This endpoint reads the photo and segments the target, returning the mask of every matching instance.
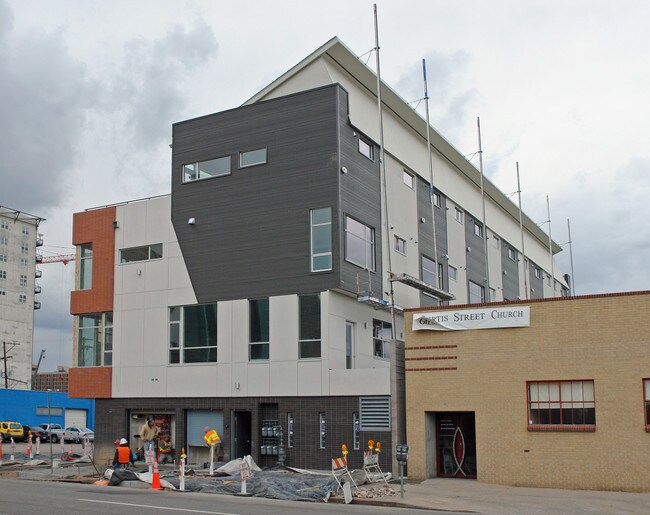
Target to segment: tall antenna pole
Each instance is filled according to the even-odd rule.
[[[426,60],[422,59],[423,72],[424,92],[426,119],[427,151],[429,171],[430,181],[430,198],[432,219],[434,252],[435,270],[435,275],[437,284],[434,285],[438,288],[443,289],[442,278],[439,274],[439,265],[440,259],[437,248],[436,226],[435,215],[434,192],[434,177],[431,148],[430,130],[429,103],[426,67]]]
[[[483,166],[481,137],[480,118],[477,116],[478,140],[478,146],[480,178],[480,184],[482,205],[483,223],[483,233],[485,257],[485,296],[484,301],[489,302],[490,298],[489,268],[488,261],[488,252],[487,235],[486,214],[484,188],[484,181]]]
[[[518,195],[519,213],[519,221],[521,241],[521,250],[523,267],[524,287],[524,297],[526,300],[529,298],[528,289],[528,269],[526,265],[523,224],[522,210],[521,191],[520,180],[519,165],[516,161],[517,185],[518,189],[517,191]]]
[[[548,228],[549,246],[549,252],[551,264],[551,279],[552,297],[555,297],[555,285],[554,270],[553,255],[552,246],[551,227],[550,204],[549,200],[549,196],[547,194],[546,198],[547,202]]]
[[[384,208],[385,218],[384,222],[386,238],[385,237],[389,272],[387,273],[392,274],[392,264],[388,204],[384,144],[383,121],[383,113],[381,95],[381,81],[378,27],[377,10],[377,5],[374,3],[374,18],[375,40],[376,64],[377,90],[377,97],[379,117],[380,149],[380,173],[382,177],[382,182],[384,202]],[[396,329],[396,324],[394,304],[394,292],[393,281],[389,280],[390,290],[391,334],[391,339],[395,341]],[[382,279],[382,292],[383,290],[383,277]]]
[[[570,223],[569,219],[567,217],[568,236],[569,238],[568,245],[569,243],[570,261],[571,276],[570,285],[570,294],[573,296],[576,296],[575,289],[574,271],[573,267],[572,244],[571,234]]]

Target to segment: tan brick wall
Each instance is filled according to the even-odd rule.
[[[411,331],[413,311],[406,313],[406,355],[407,420],[410,477],[423,479],[426,473],[425,460],[427,445],[435,447],[435,441],[425,442],[425,412],[464,411],[475,412],[478,480],[490,483],[521,486],[632,491],[650,491],[650,436],[645,427],[642,379],[650,376],[650,291],[631,294],[581,297],[516,304],[530,305],[530,327],[458,331]],[[527,426],[527,402],[526,381],[593,380],[595,390],[596,432],[529,432]],[[413,371],[414,368],[448,368],[434,371]],[[424,346],[436,346],[441,348],[415,349]],[[413,360],[422,357],[443,359]]]

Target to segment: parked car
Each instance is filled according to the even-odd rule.
[[[17,422],[11,421],[2,421],[0,424],[0,438],[3,442],[8,441],[12,438],[16,441],[23,441],[25,438],[25,433],[21,424]]]
[[[65,429],[63,438],[64,442],[69,442],[81,443],[86,436],[90,442],[94,442],[94,431],[90,429],[85,427],[81,428],[72,426]]]
[[[53,443],[57,443],[63,439],[64,429],[58,424],[39,424],[44,429],[46,434],[46,437],[49,441],[50,437]]]
[[[45,430],[39,425],[23,425],[24,435],[24,440],[27,441],[29,437],[30,431],[32,436],[32,441],[36,441],[36,437],[40,438],[40,441],[43,442],[47,441],[47,435]]]

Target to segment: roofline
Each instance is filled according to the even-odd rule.
[[[13,220],[29,221],[35,221],[37,227],[41,222],[47,219],[34,215],[5,206],[0,205],[0,215],[9,215],[15,219]]]
[[[249,105],[260,101],[289,79],[323,56],[328,56],[373,95],[377,96],[377,82],[375,72],[359,60],[355,54],[335,36],[246,101],[241,106]],[[432,125],[430,131],[431,145],[447,162],[477,186],[480,187],[481,175],[479,170],[463,156],[463,154],[441,135]],[[426,141],[426,122],[422,116],[410,107],[408,103],[387,84],[382,79],[382,104],[410,127]],[[489,197],[518,223],[519,219],[519,207],[484,175],[484,194]],[[549,236],[531,218],[522,211],[522,221],[526,230],[544,246],[548,246]],[[553,254],[560,252],[563,248],[551,239]]]

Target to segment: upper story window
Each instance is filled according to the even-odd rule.
[[[537,279],[542,278],[542,272],[540,268],[535,266],[534,267],[534,274]]]
[[[22,231],[21,231],[23,236],[28,236],[29,234],[29,228],[27,227],[22,227]]]
[[[406,241],[398,236],[394,235],[394,250],[402,254],[406,255]]]
[[[8,221],[4,219],[0,219],[0,229],[9,229],[9,223]]]
[[[438,208],[441,208],[442,206],[441,195],[438,193],[434,191],[432,194],[433,205]]]
[[[346,235],[346,240],[345,259],[350,262],[356,265],[371,271],[375,271],[375,252],[374,229],[359,222],[346,215],[346,225],[345,229]]]
[[[457,279],[457,269],[454,267],[450,265],[448,265],[448,275],[450,280],[452,280],[456,281]]]
[[[159,259],[163,257],[162,247],[162,243],[155,244],[138,247],[128,248],[120,250],[120,263],[126,263],[142,261],[146,260]]]
[[[483,226],[477,222],[475,220],[474,222],[474,234],[479,237],[482,238],[483,236]]]
[[[517,254],[515,250],[513,248],[509,247],[508,250],[508,258],[514,261],[518,260],[517,259]]]
[[[20,275],[20,286],[27,286],[27,276],[25,275]]]
[[[79,263],[79,282],[78,289],[82,290],[91,289],[92,287],[92,274],[93,252],[93,244],[90,243],[79,245],[80,262]]]
[[[379,320],[373,320],[373,354],[375,357],[386,358],[386,359],[390,357],[390,343],[392,336],[392,325],[391,323]]]
[[[415,180],[414,175],[410,173],[405,170],[403,170],[403,180],[404,184],[408,186],[409,188],[414,189]]]
[[[7,275],[5,270],[0,270],[0,279],[6,279]]]
[[[28,265],[28,260],[25,258],[21,258],[21,267],[27,267]]]
[[[29,247],[27,243],[22,243],[21,246],[21,253],[26,254],[28,253],[29,249]]]
[[[321,307],[320,294],[309,294],[307,295],[299,295],[299,359],[316,358],[321,358]]]
[[[255,149],[255,150],[240,152],[239,155],[239,167],[243,168],[267,163],[267,149],[265,148]]]
[[[170,307],[169,352],[169,360],[170,364],[217,362],[217,304],[198,305]]]
[[[331,207],[315,209],[310,210],[311,236],[311,272],[322,271],[327,271],[332,269],[332,224]]]
[[[360,135],[358,138],[358,149],[361,154],[373,162],[375,159],[375,147],[370,141]]]
[[[81,315],[77,317],[78,332],[77,349],[77,366],[81,367],[94,366],[112,366],[112,333],[113,329],[112,318],[112,313],[107,313],[102,313]]]
[[[492,235],[491,239],[492,245],[494,248],[499,249],[500,245],[500,240],[496,235]]]
[[[249,300],[249,361],[269,360],[269,298]]]
[[[468,281],[469,301],[470,304],[481,303],[485,302],[485,290],[484,286],[478,284],[472,281]]]
[[[6,254],[0,254],[0,262],[7,262],[8,259]]]
[[[460,223],[462,224],[464,220],[464,212],[461,210],[457,208],[455,208],[455,220]]]
[[[216,177],[228,175],[231,173],[231,156],[223,156],[215,159],[187,164],[183,165],[182,170],[182,181],[183,183]]]
[[[595,430],[595,408],[594,385],[593,380],[581,380],[577,381],[557,381],[527,382],[528,396],[528,428],[533,430],[548,429],[548,426],[557,426],[553,429],[563,428],[589,430]]]
[[[24,292],[20,292],[19,297],[19,303],[26,303],[27,301],[27,297],[25,293]]]
[[[2,288],[0,288],[0,295],[6,295],[6,289]]]
[[[0,236],[0,245],[8,245],[8,237],[4,236]]]
[[[424,282],[431,285],[436,286],[438,282],[437,277],[437,269],[435,261],[431,259],[424,255],[421,255],[421,277]]]

